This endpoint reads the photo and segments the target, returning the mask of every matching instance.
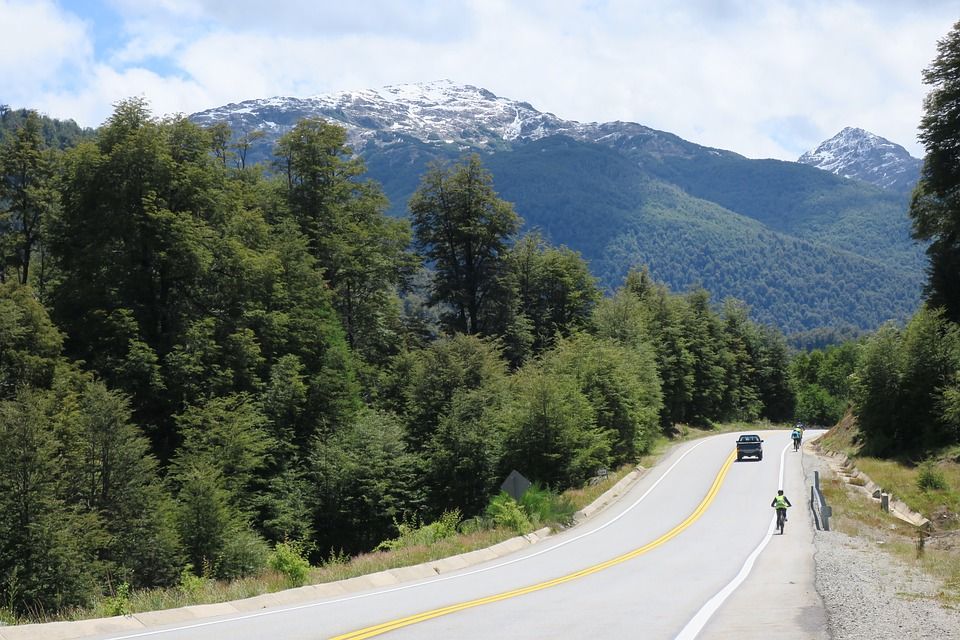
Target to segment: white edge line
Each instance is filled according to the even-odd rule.
[[[618,515],[602,525],[543,550],[527,555],[487,567],[453,575],[431,579],[426,581],[334,599],[252,613],[239,616],[234,616],[168,628],[150,630],[119,636],[104,636],[112,640],[124,640],[168,633],[245,620],[340,603],[424,586],[485,572],[530,559],[555,550],[600,531],[611,525],[626,515],[648,496],[684,458],[711,438],[704,438],[689,448],[638,498]]]
[[[773,516],[767,532],[759,544],[747,558],[737,575],[724,587],[706,602],[675,638],[675,640],[694,640],[712,616],[732,593],[743,583],[750,573],[756,560],[772,538],[775,527],[776,516]],[[789,442],[780,453],[779,488],[783,487],[785,464],[785,453],[790,446]]]

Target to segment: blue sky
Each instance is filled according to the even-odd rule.
[[[565,118],[583,121],[629,120],[671,132],[698,143],[732,150],[751,157],[793,159],[846,126],[859,126],[906,146],[917,157],[924,153],[915,138],[925,90],[920,74],[936,54],[936,44],[960,17],[960,0],[349,0],[88,0],[0,0],[0,23],[6,26],[0,46],[0,103],[27,107],[93,127],[105,121],[116,101],[132,96],[146,96],[157,115],[194,112],[231,102],[278,95],[302,97],[336,91],[442,79],[479,86]]]

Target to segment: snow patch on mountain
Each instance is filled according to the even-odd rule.
[[[904,192],[912,190],[919,177],[921,161],[911,156],[905,148],[886,139],[859,128],[846,127],[836,135],[820,144],[815,150],[803,154],[798,161],[844,177],[856,179],[871,183],[882,188]]]
[[[352,143],[390,142],[381,135],[387,132],[396,136],[409,136],[427,143],[453,143],[465,147],[494,147],[499,142],[525,138],[531,140],[562,133],[580,139],[591,126],[563,120],[550,113],[540,112],[527,103],[499,97],[484,89],[445,80],[430,83],[410,84],[297,98],[277,97],[230,104],[195,114],[190,119],[203,125],[226,121],[236,133],[266,128],[269,121],[288,131],[302,117],[322,117],[346,127]]]

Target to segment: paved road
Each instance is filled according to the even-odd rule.
[[[756,637],[823,638],[822,608],[812,591],[812,562],[807,545],[811,534],[801,479],[800,455],[791,451],[788,432],[764,432],[765,460],[736,462],[731,455],[737,434],[715,436],[681,446],[614,504],[587,522],[512,556],[433,579],[328,599],[309,605],[197,622],[191,625],[102,637],[178,640],[189,638],[226,638],[237,640],[268,638],[300,639],[385,637],[390,639],[639,637],[647,639],[700,638],[747,638],[751,629]],[[781,459],[787,492],[795,506],[785,536],[771,536],[771,500],[781,482]],[[739,575],[753,553],[757,558],[755,570],[724,604],[714,598]],[[798,610],[774,608],[780,598],[793,597],[798,587],[808,598]],[[759,615],[746,626],[740,612]]]

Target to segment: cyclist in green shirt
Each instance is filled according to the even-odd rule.
[[[787,508],[792,506],[788,498],[784,494],[784,492],[781,488],[771,503],[771,507],[776,508],[778,517],[778,527],[781,516],[784,523],[787,519],[786,515],[787,513]]]

